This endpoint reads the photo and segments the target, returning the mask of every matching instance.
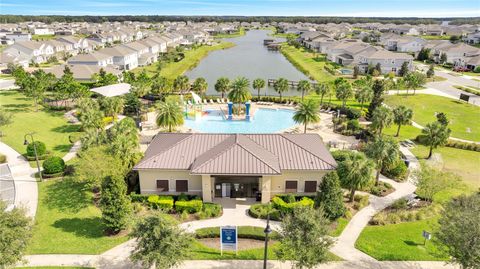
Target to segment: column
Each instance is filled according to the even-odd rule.
[[[212,183],[210,175],[202,175],[202,196],[203,202],[212,202]]]
[[[250,119],[250,110],[251,104],[250,102],[246,102],[245,104],[246,108],[246,120],[249,121]]]
[[[228,102],[228,120],[232,120],[233,108],[233,104],[232,102]]]
[[[261,201],[262,203],[266,203],[270,202],[271,196],[271,177],[269,176],[262,176],[262,197]]]

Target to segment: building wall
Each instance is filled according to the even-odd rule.
[[[175,189],[175,180],[188,180],[188,193],[200,195],[202,191],[202,177],[198,175],[190,175],[188,171],[167,171],[156,169],[150,169],[148,170],[139,170],[140,188],[142,194],[178,194]],[[156,185],[156,180],[169,180],[169,192],[158,192]]]
[[[277,194],[281,194],[285,193],[285,181],[289,180],[297,181],[297,193],[301,194],[304,193],[305,181],[317,181],[317,186],[319,185],[323,177],[328,171],[283,171],[282,175],[278,176],[271,176],[271,188],[270,192],[272,197]]]

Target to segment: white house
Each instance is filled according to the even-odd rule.
[[[4,49],[4,51],[15,57],[19,56],[23,59],[27,59],[30,62],[38,63],[42,63],[46,61],[50,57],[54,54],[54,50],[52,46],[42,42],[30,41],[21,41],[16,43]]]
[[[113,57],[113,64],[119,67],[119,69],[124,70],[131,70],[137,67],[138,67],[138,56],[137,52],[129,48],[122,46],[114,46],[116,47],[109,48],[105,48],[99,51],[103,54],[105,54]]]
[[[94,53],[83,54],[79,54],[67,60],[68,64],[75,65],[91,65],[100,66],[104,67],[109,65],[113,65],[113,57],[110,55],[105,54],[98,52],[92,52]]]

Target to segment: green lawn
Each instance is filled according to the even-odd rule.
[[[392,107],[403,105],[413,109],[414,113],[413,120],[423,126],[436,120],[435,113],[444,112],[450,121],[449,127],[452,129],[452,137],[476,141],[480,141],[480,125],[478,120],[480,119],[480,108],[476,106],[452,99],[439,96],[418,94],[406,96],[404,95],[385,96],[385,102]]]
[[[54,39],[57,37],[54,35],[32,35],[32,40],[36,41],[49,40]]]
[[[234,46],[234,44],[230,42],[222,42],[212,46],[202,46],[198,48],[185,51],[185,58],[178,62],[174,62],[168,63],[161,69],[161,75],[171,80],[175,79],[178,76],[193,68],[205,57],[212,51],[223,49],[227,49]],[[137,68],[133,72],[138,73],[145,69],[150,76],[156,74],[156,65],[154,64],[149,66]]]
[[[315,80],[319,82],[324,81],[330,81],[336,78],[326,71],[324,67],[326,63],[326,59],[322,55],[318,54],[316,56],[311,52],[304,48],[297,49],[293,46],[285,45],[282,46],[281,51],[286,58],[298,69],[306,75]]]
[[[20,153],[26,153],[26,147],[24,144],[24,134],[31,132],[35,132],[34,138],[45,143],[48,151],[52,152],[52,155],[63,156],[68,152],[72,145],[69,140],[69,135],[78,132],[80,126],[69,124],[63,115],[63,112],[54,112],[46,110],[39,106],[39,111],[35,113],[35,110],[32,99],[26,97],[18,91],[0,91],[0,103],[1,107],[8,111],[13,113],[13,123],[3,128],[4,137],[1,138],[2,142],[6,143]]]
[[[219,34],[213,36],[216,38],[234,38],[244,36],[246,32],[244,28],[240,26],[239,31],[238,31],[231,34]]]
[[[336,223],[337,223],[335,229],[330,232],[330,235],[336,237],[340,236],[343,231],[349,222],[349,220],[344,217],[342,217],[338,219],[337,218]]]
[[[450,36],[448,35],[444,35],[440,36],[436,35],[423,35],[419,37],[427,40],[449,40],[450,38]]]
[[[63,180],[53,180],[39,183],[39,203],[36,216],[32,239],[27,251],[28,254],[99,254],[127,240],[127,236],[114,236],[110,237],[104,235],[104,226],[101,219],[101,213],[99,209],[92,204],[92,193],[86,189],[83,185],[74,183],[67,179]]]

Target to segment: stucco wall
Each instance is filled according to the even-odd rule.
[[[174,180],[188,180],[188,193],[195,194],[201,194],[202,186],[202,177],[195,175],[190,175],[188,171],[169,171],[157,170],[154,169],[150,170],[139,170],[140,185],[141,193],[144,194],[154,193],[169,194],[177,194],[175,190],[176,185]],[[156,180],[169,180],[169,192],[158,192],[156,186]]]
[[[322,178],[328,171],[305,172],[307,171],[283,171],[282,175],[278,176],[271,176],[271,195],[272,197],[277,194],[285,193],[285,181],[290,180],[297,181],[297,193],[304,193],[305,181],[313,181],[313,180],[317,181],[317,187],[320,183]]]

